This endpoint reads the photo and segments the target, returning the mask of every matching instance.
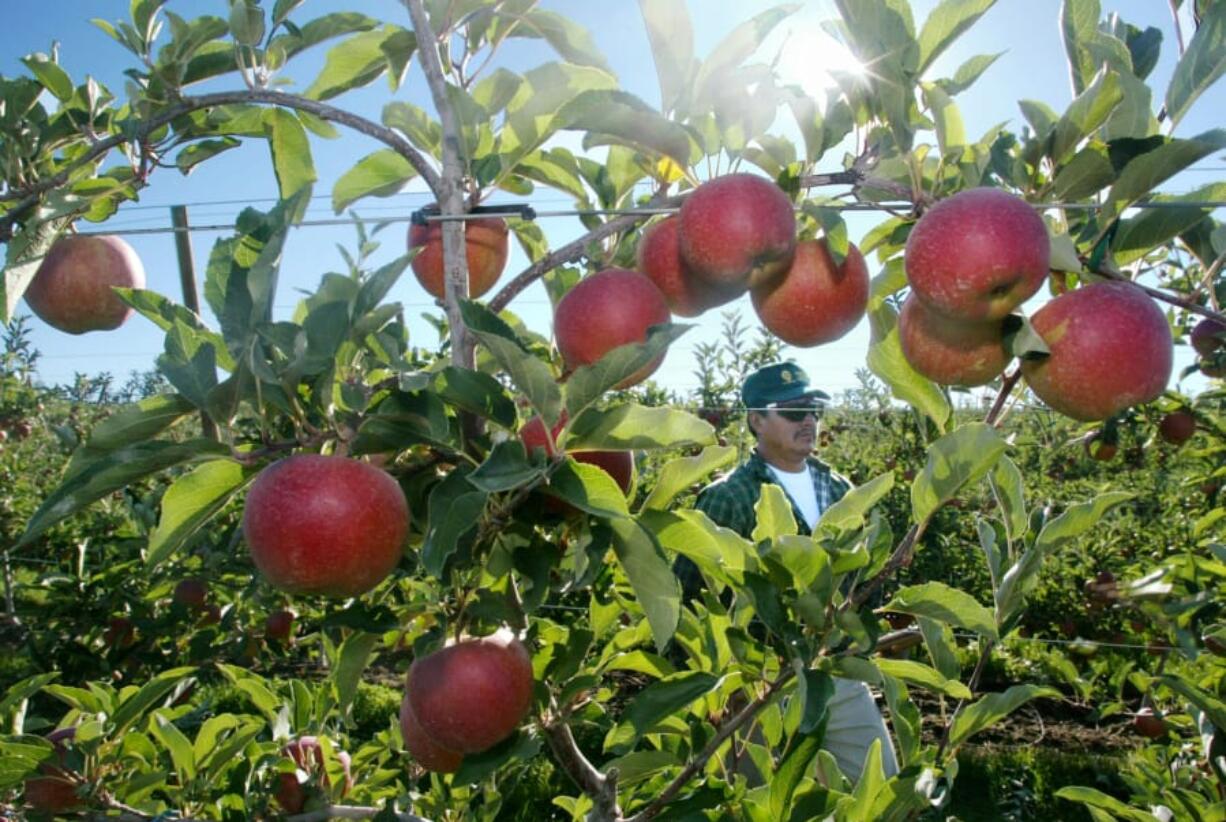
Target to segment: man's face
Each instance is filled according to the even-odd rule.
[[[811,400],[754,412],[759,448],[764,458],[769,462],[783,466],[794,466],[809,456],[816,447],[819,411]]]

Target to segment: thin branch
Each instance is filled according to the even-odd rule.
[[[985,641],[982,651],[971,677],[967,684],[968,689],[973,693],[977,688],[989,658],[995,646],[995,641],[990,639]],[[951,739],[952,725],[967,700],[963,699],[958,704],[948,718],[944,727],[942,737],[936,752],[935,760],[939,762]]]
[[[1005,377],[1002,385],[985,419],[985,423],[990,426],[996,427],[1001,413],[1008,398],[1012,393],[1021,376],[1021,369],[1020,365]]]
[[[1226,322],[1226,315],[1165,291],[1138,283],[1121,274],[1103,268],[1093,270],[1086,268],[1093,274],[1110,280],[1129,283],[1143,291],[1154,299],[1179,307],[1186,311],[1217,320],[1221,322]]]
[[[795,676],[795,669],[789,667],[767,686],[764,692],[747,705],[730,720],[721,726],[718,732],[659,795],[641,811],[628,818],[623,822],[646,822],[662,812],[692,778],[705,766],[707,762],[736,731],[750,721],[769,701],[775,694]]]
[[[858,610],[884,582],[898,571],[910,565],[913,558],[915,545],[926,527],[928,519],[921,523],[912,525],[899,543],[883,568],[856,591],[854,595],[846,601],[840,610]]]
[[[617,799],[616,769],[604,775],[592,765],[579,748],[569,725],[562,721],[542,725],[545,737],[555,757],[563,769],[583,792],[594,800],[595,807],[589,819],[613,822],[622,818]]]
[[[431,189],[437,193],[440,176],[419,151],[406,139],[393,130],[342,109],[296,95],[272,90],[258,89],[221,92],[193,97],[184,97],[141,122],[132,133],[113,135],[97,142],[78,158],[55,174],[26,187],[27,193],[0,218],[0,237],[8,237],[12,227],[28,209],[37,204],[42,194],[65,184],[76,171],[128,142],[140,142],[154,132],[186,114],[197,110],[232,104],[257,104],[274,105],[307,112],[328,121],[340,124],[371,137],[387,145],[408,161]]]

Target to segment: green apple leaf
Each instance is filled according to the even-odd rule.
[[[305,187],[310,187],[318,178],[312,159],[309,140],[301,122],[291,111],[272,107],[264,112],[264,121],[274,169],[282,199],[288,199]]]
[[[660,468],[654,485],[642,505],[642,511],[667,509],[677,495],[709,476],[713,472],[733,463],[737,458],[736,448],[729,446],[709,446],[696,456],[675,458],[667,462]]]
[[[913,516],[916,522],[923,522],[943,504],[957,495],[961,489],[983,478],[1005,451],[1006,444],[994,428],[983,423],[969,423],[940,438],[929,447],[925,467],[912,483],[911,494]]]
[[[468,477],[470,483],[479,489],[488,493],[497,493],[510,490],[535,480],[543,475],[544,469],[530,461],[525,452],[523,443],[516,439],[510,439],[496,444],[488,456]]]
[[[1100,225],[1106,225],[1136,201],[1146,196],[1166,180],[1206,157],[1226,147],[1226,129],[1216,129],[1205,132],[1190,139],[1171,139],[1150,151],[1133,158],[1120,172],[1117,180],[1110,190],[1099,217]]]
[[[952,414],[952,409],[944,393],[938,385],[916,372],[903,355],[897,325],[897,315],[893,308],[884,302],[876,309],[869,312],[872,335],[867,361],[869,369],[889,386],[893,394],[899,399],[910,404],[930,418],[940,431],[945,431]],[[874,278],[875,282],[888,275],[884,273]]]
[[[650,407],[628,403],[602,409],[588,407],[571,422],[567,439],[559,444],[567,450],[645,450],[674,449],[712,445],[715,440],[714,428],[707,422],[686,411],[664,407]]]
[[[1226,7],[1219,3],[1208,5],[1192,39],[1175,68],[1165,96],[1166,109],[1172,129],[1178,124],[1198,97],[1216,82],[1226,70]]]
[[[881,658],[874,662],[883,674],[894,677],[909,683],[958,699],[972,699],[972,693],[966,685],[956,679],[947,678],[934,668],[919,662],[910,660]]]
[[[562,406],[561,392],[550,366],[529,352],[509,324],[481,304],[470,300],[463,300],[460,306],[461,314],[467,327],[509,375],[514,383],[527,397],[534,408],[551,429],[559,418]]]
[[[549,492],[573,506],[596,516],[616,519],[629,516],[625,495],[614,479],[603,469],[595,465],[568,459],[551,476],[548,488]]]
[[[614,552],[631,585],[640,606],[646,614],[658,652],[662,654],[673,638],[679,620],[681,593],[680,584],[654,537],[642,524],[630,518],[619,518],[608,521],[612,531]]]
[[[917,73],[922,75],[935,59],[990,8],[997,0],[943,0],[929,15],[923,25],[918,38],[919,48],[919,62]]]
[[[188,473],[176,478],[163,495],[161,514],[158,525],[150,536],[146,559],[146,568],[153,568],[172,554],[205,525],[244,487],[257,472],[229,459],[215,459],[203,463]]]
[[[949,751],[956,750],[959,745],[973,735],[992,726],[1013,712],[1027,702],[1039,697],[1060,698],[1060,692],[1053,688],[1036,685],[1016,685],[1001,693],[989,694],[959,711],[951,726]]]
[[[700,511],[690,510],[666,511],[646,510],[639,518],[639,522],[651,532],[662,547],[693,561],[701,571],[726,584],[738,584],[744,571],[757,569],[759,565],[758,555],[750,542],[729,529],[718,526]]]
[[[991,612],[969,594],[939,582],[929,582],[923,584],[901,588],[887,604],[881,608],[886,611],[911,614],[917,617],[923,617],[977,633],[992,639],[998,639],[996,623]]]
[[[763,483],[759,497],[754,507],[755,517],[755,526],[750,538],[755,542],[761,542],[799,533],[791,503],[781,486],[771,483]]]
[[[1050,143],[1050,157],[1058,164],[1063,162],[1085,138],[1101,126],[1121,102],[1124,95],[1118,73],[1104,67],[1093,78],[1085,90],[1074,99],[1057,122]]]
[[[822,513],[817,526],[818,529],[827,528],[838,530],[862,526],[866,515],[894,486],[894,472],[886,472],[851,490]]]
[[[1053,793],[1055,797],[1073,802],[1077,802],[1092,808],[1105,812],[1104,815],[1096,818],[1113,820],[1118,819],[1127,822],[1153,822],[1157,817],[1153,814],[1130,806],[1116,798],[1093,788],[1080,786],[1065,786]]]
[[[493,421],[505,428],[515,428],[517,421],[517,414],[514,401],[505,388],[496,378],[482,372],[450,366],[446,366],[435,374],[431,383],[432,390],[448,404]]]
[[[713,674],[700,671],[688,671],[675,674],[648,686],[637,694],[624,711],[621,721],[609,731],[604,740],[604,751],[621,754],[630,751],[641,738],[652,731],[661,721],[681,711],[700,698],[716,689],[722,680]]]
[[[337,179],[332,191],[332,206],[335,213],[339,214],[355,202],[367,196],[388,197],[398,193],[419,173],[408,160],[392,149],[381,149],[364,157]]]
[[[566,389],[566,409],[572,419],[577,419],[580,413],[604,394],[658,358],[662,359],[670,345],[692,326],[672,323],[649,327],[646,341],[641,343],[630,343],[613,348],[593,364],[576,368],[567,380]]]
[[[684,0],[640,0],[639,5],[645,24],[660,89],[661,108],[664,112],[677,111],[682,114],[682,104],[691,87],[691,81],[695,68],[693,26]]]

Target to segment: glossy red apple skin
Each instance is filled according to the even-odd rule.
[[[465,238],[469,283],[469,298],[477,298],[489,291],[497,281],[505,267],[509,251],[508,226],[503,218],[475,218],[465,221]],[[431,222],[424,225],[411,224],[408,236],[408,249],[422,248],[410,264],[418,281],[427,292],[438,299],[445,298],[445,272],[443,254],[442,231],[443,222]]]
[[[1196,419],[1190,412],[1182,409],[1167,414],[1160,420],[1158,431],[1163,440],[1174,445],[1181,445],[1192,437],[1196,430]]]
[[[1190,342],[1194,350],[1202,357],[1207,357],[1219,349],[1226,348],[1226,324],[1214,318],[1204,317],[1193,328],[1190,335]]]
[[[409,509],[400,487],[390,475],[361,461],[342,457],[308,454],[288,457],[265,469],[251,486],[244,511],[243,530],[254,563],[271,585],[288,593],[349,597],[366,592],[386,578],[398,563],[409,524]]]
[[[54,328],[72,334],[115,329],[122,325],[134,311],[111,290],[112,286],[143,289],[147,280],[139,255],[124,241],[116,236],[74,235],[65,237],[56,242],[44,258],[25,292],[26,302],[34,313]]]
[[[868,300],[870,279],[863,256],[854,244],[850,245],[842,265],[836,265],[825,240],[811,240],[797,244],[792,264],[782,278],[750,291],[753,305],[764,326],[776,336],[793,346],[810,347],[834,341],[851,331],[864,315]]]
[[[271,641],[287,643],[293,640],[293,624],[296,619],[296,615],[292,610],[281,609],[270,614],[265,618],[264,629],[265,638]]]
[[[898,322],[899,337],[904,357],[917,372],[940,384],[970,387],[988,384],[1003,371],[1011,358],[1003,342],[1003,320],[972,322],[954,320],[935,313],[912,293],[904,303]]]
[[[427,770],[438,773],[453,773],[458,770],[463,761],[463,754],[443,748],[431,739],[422,728],[414,715],[407,694],[402,700],[399,716],[400,725],[406,748],[415,761]]]
[[[680,252],[697,281],[722,289],[750,288],[763,285],[782,275],[791,264],[796,245],[796,222],[793,202],[775,183],[757,175],[737,172],[704,182],[685,199],[679,213]]]
[[[904,253],[906,275],[914,291],[932,309],[951,318],[973,321],[1000,320],[1038,291],[1049,274],[1050,242],[1043,220],[1027,202],[999,189],[977,188],[958,193],[929,208],[911,230]]]
[[[557,304],[554,314],[554,331],[555,339],[568,371],[597,362],[604,354],[621,345],[645,342],[650,327],[668,323],[670,319],[669,307],[658,287],[645,275],[628,269],[609,268],[587,277],[570,289]],[[619,383],[615,388],[625,388],[641,382],[657,369],[663,360],[663,355]]]
[[[1133,720],[1134,730],[1141,736],[1152,739],[1156,739],[1165,736],[1167,730],[1165,720],[1151,708],[1146,707],[1139,710]]]
[[[633,453],[629,451],[585,450],[566,452],[574,461],[595,465],[609,473],[624,493],[628,493],[632,483],[634,471]],[[564,411],[557,424],[553,427],[550,436],[546,436],[543,420],[538,416],[534,416],[520,428],[519,434],[528,453],[537,448],[544,448],[548,456],[552,457],[558,455],[557,438],[568,418]]]
[[[734,300],[746,291],[744,287],[721,288],[696,280],[681,255],[678,231],[680,223],[679,217],[673,215],[647,229],[640,242],[637,252],[638,269],[656,284],[663,294],[673,315],[689,318],[698,317],[707,310]]]
[[[1105,420],[1124,409],[1156,399],[1165,390],[1173,368],[1173,343],[1165,315],[1142,290],[1125,282],[1102,282],[1076,289],[1050,301],[1034,314],[1030,324],[1050,348],[1050,356],[1022,362],[1022,372],[1029,387],[1053,410],[1080,421]]]
[[[425,733],[442,748],[464,754],[477,753],[488,749],[514,732],[532,707],[533,675],[531,660],[526,648],[507,630],[484,638],[463,640],[414,661],[408,673],[407,694],[411,710]]]

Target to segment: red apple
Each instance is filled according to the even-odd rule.
[[[810,347],[836,340],[850,331],[864,315],[869,293],[869,275],[862,255],[856,245],[850,245],[842,265],[836,266],[825,240],[810,240],[797,245],[791,266],[780,279],[755,288],[751,292],[752,302],[763,325],[777,337],[793,346]]]
[[[26,302],[34,313],[54,328],[72,334],[119,328],[134,311],[113,292],[111,287],[144,288],[146,280],[143,265],[134,250],[122,239],[112,236],[75,235],[62,238],[54,244],[41,263],[25,293]]]
[[[1096,432],[1085,440],[1085,450],[1087,455],[1098,461],[1111,461],[1118,452],[1118,443],[1112,439],[1103,436],[1102,432]]]
[[[196,611],[202,610],[205,606],[207,598],[207,585],[202,581],[194,578],[181,580],[175,587],[173,595],[173,601],[189,610]]]
[[[467,263],[469,274],[469,298],[476,298],[486,293],[496,283],[506,264],[509,249],[507,224],[502,218],[476,218],[465,221],[465,236]],[[430,222],[425,225],[411,224],[408,236],[408,247],[410,251],[416,248],[422,248],[410,265],[418,281],[427,292],[439,299],[445,298],[445,281],[442,236],[443,222]]]
[[[1032,317],[1032,327],[1042,337],[1051,352],[1049,356],[1022,362],[1022,372],[1030,389],[1054,410],[1079,421],[1104,420],[1129,407],[1154,400],[1163,393],[1171,374],[1173,363],[1173,344],[1165,315],[1143,291],[1129,283],[1112,281],[1094,284],[1071,291],[1047,303]]]
[[[116,617],[110,619],[107,627],[102,636],[103,642],[108,646],[116,648],[126,648],[135,642],[135,627],[127,617]]]
[[[1211,356],[1203,358],[1198,361],[1198,366],[1201,372],[1207,376],[1215,378],[1226,378],[1226,351],[1219,352]]]
[[[409,524],[409,509],[400,487],[390,475],[361,461],[342,457],[307,454],[288,457],[263,470],[250,489],[243,518],[243,530],[254,563],[271,585],[286,592],[341,597],[356,596],[373,588],[388,576],[400,559]]]
[[[267,640],[285,643],[292,641],[293,637],[293,623],[297,615],[291,610],[281,609],[270,614],[265,618],[264,629],[264,635]]]
[[[318,775],[320,785],[327,789],[330,785],[330,780],[324,766],[322,747],[317,737],[310,735],[304,735],[288,742],[282,749],[282,753],[292,759],[298,768],[310,775]],[[353,781],[351,770],[351,758],[347,752],[338,750],[335,754],[337,760],[342,766],[344,778],[341,794],[345,794],[352,789]]]
[[[493,746],[514,732],[531,708],[533,693],[533,673],[531,659],[526,649],[510,631],[504,629],[488,637],[462,640],[414,661],[408,673],[407,694],[411,710],[425,733],[437,744],[446,749],[464,754],[481,752]]]
[[[904,357],[916,371],[937,383],[970,387],[988,384],[1001,373],[1012,357],[1003,344],[1003,319],[979,322],[954,320],[935,313],[913,293],[905,301],[898,320],[899,337]]]
[[[402,733],[406,747],[410,754],[421,766],[427,770],[439,773],[452,773],[458,770],[463,760],[463,754],[443,748],[436,743],[426,734],[413,714],[407,694],[402,701],[399,716]]]
[[[744,287],[721,288],[696,280],[681,256],[678,232],[680,222],[678,216],[671,216],[645,230],[637,251],[638,267],[662,292],[672,313],[681,317],[694,318],[709,309],[728,302],[744,293]]]
[[[1000,189],[978,188],[957,193],[929,208],[911,230],[904,252],[906,275],[914,291],[935,311],[955,319],[978,321],[1000,320],[1038,291],[1049,272],[1050,241],[1042,218],[1023,200]]]
[[[1166,724],[1161,715],[1154,712],[1152,708],[1146,707],[1140,709],[1134,717],[1133,726],[1137,733],[1147,738],[1154,739],[1162,737],[1166,734]]]
[[[796,245],[796,223],[793,203],[781,188],[768,179],[752,174],[738,173],[716,178],[702,184],[686,198],[679,212],[680,252],[696,280],[722,290],[730,290],[761,286],[782,275],[791,264]]]
[[[307,793],[296,772],[278,772],[276,776],[275,785],[273,793],[275,799],[288,814],[297,814],[301,812],[306,802]]]
[[[1205,317],[1199,321],[1190,333],[1190,342],[1195,351],[1203,357],[1207,357],[1220,349],[1226,348],[1226,323],[1211,317]]]
[[[1160,436],[1167,442],[1174,445],[1181,445],[1192,437],[1196,430],[1196,421],[1194,416],[1188,411],[1182,409],[1166,414],[1160,422],[1158,429]]]
[[[624,493],[628,493],[632,484],[634,469],[633,453],[629,451],[580,450],[567,452],[568,456],[579,462],[595,465],[609,473]],[[519,434],[527,451],[531,452],[534,448],[544,448],[548,456],[552,457],[558,454],[557,438],[568,419],[564,411],[547,438],[543,421],[537,414],[521,427]]]
[[[646,341],[649,327],[668,323],[670,318],[669,308],[664,296],[651,280],[639,272],[624,269],[610,268],[587,277],[574,286],[557,304],[554,315],[554,332],[558,348],[569,370],[594,363],[617,346]],[[618,384],[616,388],[625,388],[641,382],[657,369],[663,359],[662,355]]]
[[[209,603],[202,608],[199,623],[202,626],[218,625],[221,621],[221,608],[215,603]]]

